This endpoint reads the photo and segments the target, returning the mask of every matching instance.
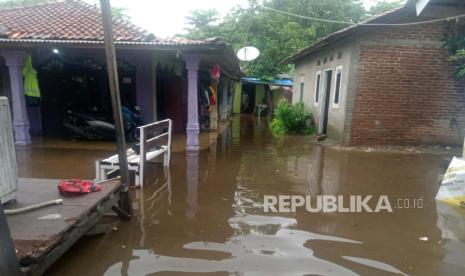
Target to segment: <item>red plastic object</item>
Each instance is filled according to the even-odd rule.
[[[70,179],[66,180],[61,180],[58,186],[59,192],[63,194],[86,194],[88,193],[101,191],[102,187],[99,185],[91,181],[76,179]]]
[[[210,72],[212,78],[215,79],[219,79],[220,77],[220,66],[218,64],[214,64],[212,67],[211,71]]]

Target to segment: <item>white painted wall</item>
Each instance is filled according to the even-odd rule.
[[[294,75],[294,84],[293,103],[299,102],[300,98],[300,88],[301,78],[304,82],[304,90],[303,101],[306,108],[313,114],[317,128],[321,117],[320,115],[323,111],[323,100],[325,99],[324,88],[324,70],[333,69],[332,76],[332,80],[330,92],[330,102],[328,116],[328,126],[327,133],[328,138],[342,143],[344,127],[346,107],[349,83],[349,73],[352,50],[354,46],[353,42],[346,42],[342,44],[336,44],[296,61]],[[339,104],[339,106],[333,106],[336,80],[336,67],[342,66],[342,77]],[[320,99],[317,107],[314,103],[315,99],[316,75],[317,71],[321,71],[320,92]],[[339,53],[343,55],[338,59]],[[320,65],[317,65],[318,60],[320,60]]]

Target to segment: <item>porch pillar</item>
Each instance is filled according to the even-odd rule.
[[[196,55],[184,55],[188,76],[188,120],[186,130],[187,137],[186,150],[189,151],[199,151],[199,134],[198,111],[198,98],[197,94],[198,86],[198,70],[200,61],[200,57]]]
[[[221,89],[222,93],[221,104],[221,120],[223,121],[227,121],[228,106],[227,102],[228,94],[228,90],[229,80],[225,78],[224,78],[222,82],[222,86]]]
[[[465,139],[464,137],[463,149],[462,158],[465,159]]]
[[[28,118],[24,92],[22,72],[23,63],[26,53],[21,51],[4,51],[1,53],[4,58],[9,69],[11,95],[13,106],[13,124],[15,139],[15,144],[19,146],[25,146],[31,144],[30,127]]]
[[[186,217],[189,221],[195,219],[197,211],[198,184],[199,166],[198,162],[199,162],[199,151],[187,151],[186,154],[186,179],[187,187],[186,202],[187,204]]]

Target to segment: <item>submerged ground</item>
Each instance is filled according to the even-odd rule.
[[[135,190],[133,196],[135,216],[131,222],[120,222],[115,230],[105,235],[81,239],[65,256],[48,271],[47,275],[317,275],[384,275],[399,274],[422,275],[462,275],[465,270],[465,240],[440,218],[434,197],[437,191],[440,177],[444,172],[442,155],[343,151],[311,144],[308,137],[290,137],[283,140],[275,139],[270,135],[264,122],[260,123],[247,117],[235,117],[230,126],[208,150],[203,151],[197,156],[177,153],[172,156],[172,164],[167,171],[156,165],[150,168],[151,177],[142,190]],[[391,213],[310,213],[300,208],[294,213],[264,213],[263,195],[386,195],[391,199],[423,199],[423,209],[396,209]],[[55,178],[94,177],[93,159],[107,156],[109,151],[92,149],[83,150],[35,148],[18,153],[22,176]],[[36,161],[25,166],[30,158]]]

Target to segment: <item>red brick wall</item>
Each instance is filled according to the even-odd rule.
[[[449,145],[462,143],[465,111],[465,93],[462,81],[457,81],[454,76],[454,65],[448,61],[448,50],[435,46],[425,46],[405,45],[405,40],[416,40],[420,42],[441,41],[443,37],[443,29],[441,24],[430,24],[413,27],[398,27],[383,31],[378,31],[367,37],[367,39],[375,37],[386,40],[393,39],[388,43],[373,45],[361,43],[357,77],[357,87],[352,116],[350,145],[398,145],[421,144],[445,144]],[[404,41],[396,45],[395,41]]]

